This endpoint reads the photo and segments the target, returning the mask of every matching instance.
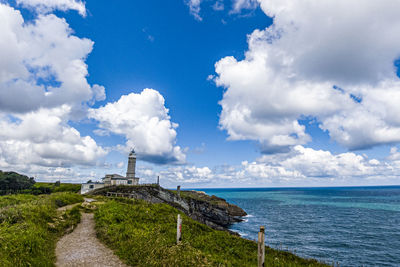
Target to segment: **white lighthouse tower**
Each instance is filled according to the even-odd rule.
[[[131,183],[135,185],[137,185],[139,182],[139,178],[135,177],[136,158],[136,154],[134,150],[134,149],[132,149],[129,155],[128,162],[128,164],[126,176],[127,179],[132,181]]]

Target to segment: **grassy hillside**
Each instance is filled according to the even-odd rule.
[[[80,219],[80,213],[78,207],[63,213],[57,212],[57,208],[66,205],[83,201],[82,196],[72,193],[54,193],[56,194],[36,196],[23,194],[15,195],[0,196],[0,266],[53,266],[55,259],[55,246],[57,238],[63,234],[66,229],[73,225],[78,223]]]
[[[72,192],[77,193],[81,190],[81,185],[79,184],[60,183],[59,181],[52,183],[35,182],[34,178],[19,174],[15,172],[4,172],[0,170],[0,195],[17,194],[35,194],[33,195],[48,194],[58,192]]]
[[[63,192],[71,192],[76,193],[80,192],[81,186],[81,184],[60,183],[51,183],[37,182],[34,186],[34,188],[48,188],[50,193]]]
[[[28,176],[22,175],[15,172],[4,172],[0,170],[0,195],[10,194],[11,193],[16,193],[25,190],[29,190],[34,186],[35,182],[33,177],[29,178]]]
[[[117,199],[118,200],[107,201],[98,208],[95,213],[96,229],[99,238],[116,252],[119,257],[132,266],[257,266],[257,243],[232,235],[227,232],[214,230],[189,218],[171,206],[164,204],[151,204],[140,200]],[[289,253],[271,249],[266,247],[266,266],[326,266],[314,260],[306,260]],[[176,246],[176,219],[178,212],[183,217],[183,242]]]

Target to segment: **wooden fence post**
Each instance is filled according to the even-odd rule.
[[[177,244],[179,244],[181,242],[182,238],[182,220],[180,214],[178,214],[177,221]]]
[[[265,257],[265,228],[264,226],[260,226],[260,231],[258,234],[258,267],[264,267]]]

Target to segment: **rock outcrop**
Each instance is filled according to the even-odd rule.
[[[215,229],[222,230],[226,230],[229,225],[233,223],[242,221],[241,217],[247,215],[245,211],[238,206],[228,203],[224,199],[214,196],[209,196],[203,192],[193,191],[181,191],[179,194],[175,191],[165,189],[159,186],[153,185],[155,186],[112,186],[99,189],[93,191],[89,194],[98,195],[105,195],[110,194],[144,200],[153,203],[166,203],[182,211],[190,217]]]

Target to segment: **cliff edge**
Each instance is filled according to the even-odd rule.
[[[144,200],[153,203],[166,203],[180,210],[193,219],[218,230],[226,230],[229,225],[233,223],[242,221],[241,217],[247,215],[245,211],[236,205],[232,204],[221,198],[214,196],[209,196],[203,192],[193,191],[182,191],[178,194],[176,191],[168,190],[156,185],[144,186],[112,186],[98,189],[89,193],[92,195],[101,195],[105,196],[110,195],[127,197]]]

